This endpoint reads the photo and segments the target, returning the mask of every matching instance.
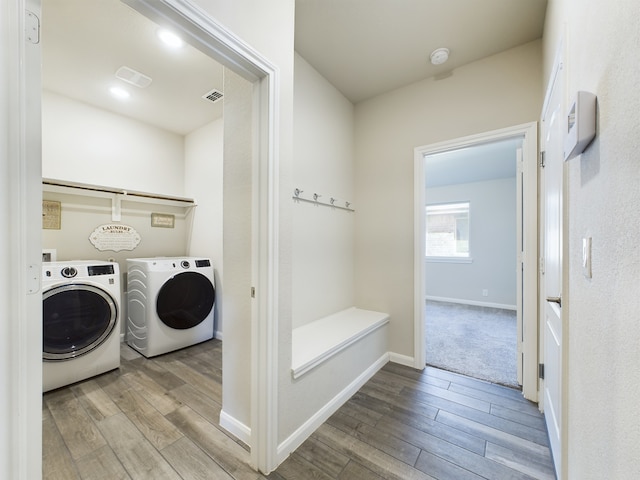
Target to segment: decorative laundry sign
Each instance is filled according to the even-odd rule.
[[[97,250],[104,251],[108,250],[117,252],[123,250],[134,250],[141,241],[141,237],[133,227],[120,224],[105,224],[97,227],[88,238]]]

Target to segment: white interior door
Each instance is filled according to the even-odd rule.
[[[544,227],[543,234],[544,250],[543,293],[546,299],[542,312],[544,328],[544,371],[543,402],[550,443],[558,476],[561,469],[562,401],[563,326],[562,321],[563,235],[563,147],[562,143],[563,133],[563,70],[561,62],[557,62],[554,75],[550,84],[543,114],[544,169]]]
[[[518,384],[523,385],[523,378],[524,358],[523,354],[524,340],[523,313],[524,279],[524,265],[523,261],[524,251],[524,244],[523,237],[524,229],[523,222],[524,214],[523,189],[524,176],[523,165],[523,155],[522,148],[517,148],[516,153],[517,170],[516,181],[517,190],[516,197],[516,222],[517,226],[516,239],[517,243],[516,280],[517,326],[516,330],[517,334],[516,363]]]

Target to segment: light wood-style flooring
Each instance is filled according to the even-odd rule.
[[[353,480],[404,479],[554,479],[553,471],[543,418],[535,405],[523,399],[519,391],[432,368],[421,371],[389,363],[379,372],[274,472],[266,477],[248,467],[249,453],[247,447],[220,428],[218,422],[221,406],[221,342],[213,340],[189,348],[147,360],[123,344],[121,369],[45,394],[43,398],[43,478],[53,480],[131,479],[135,480],[192,479]]]

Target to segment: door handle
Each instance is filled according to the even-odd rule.
[[[559,307],[561,307],[561,297],[547,297],[546,300],[548,302],[554,303],[558,304]]]

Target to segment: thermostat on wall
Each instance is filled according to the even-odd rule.
[[[565,140],[564,151],[564,157],[565,161],[570,159],[582,153],[587,146],[593,139],[596,133],[596,96],[590,92],[578,91],[575,98],[570,107],[567,118],[567,136]]]

